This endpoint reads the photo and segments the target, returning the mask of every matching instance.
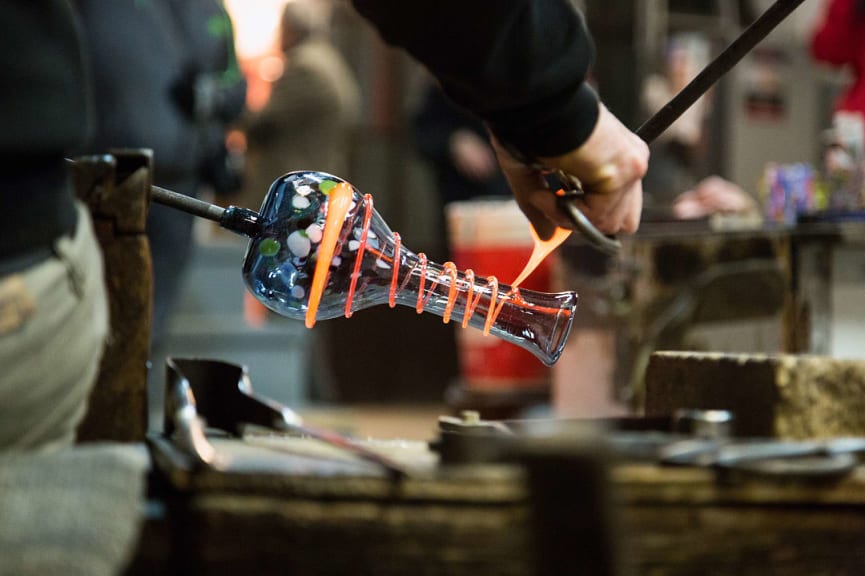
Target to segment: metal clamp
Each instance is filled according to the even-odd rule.
[[[543,175],[554,175],[559,182],[561,188],[555,191],[558,206],[568,217],[578,231],[588,240],[590,244],[603,253],[613,256],[619,255],[622,249],[621,243],[616,239],[600,232],[573,202],[585,196],[581,181],[576,177],[560,169],[551,169],[543,165],[535,158],[529,156],[505,141],[500,141],[501,146],[515,159]]]
[[[558,206],[569,218],[574,225],[593,246],[604,253],[616,257],[622,250],[622,243],[614,237],[605,235],[597,229],[574,203],[574,200],[583,198],[585,194],[579,179],[561,170],[555,170],[553,173],[561,183],[562,188],[556,192]]]

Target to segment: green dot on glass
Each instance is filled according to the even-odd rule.
[[[259,251],[261,255],[266,256],[275,256],[278,252],[280,248],[280,243],[276,240],[272,238],[266,238],[261,241],[259,245]]]
[[[329,180],[323,180],[319,185],[319,191],[325,194],[329,194],[332,189],[337,185],[337,182]]]

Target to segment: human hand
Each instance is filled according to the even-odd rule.
[[[496,157],[489,144],[472,131],[464,129],[454,131],[449,140],[449,148],[451,157],[457,170],[470,180],[479,181],[487,181],[496,171]]]
[[[638,229],[642,207],[642,179],[648,167],[649,146],[623,124],[600,103],[598,122],[588,140],[580,147],[560,156],[537,159],[546,169],[560,169],[581,181],[585,196],[575,201],[576,205],[601,232],[611,234],[620,232],[633,233]],[[556,196],[549,189],[543,175],[536,169],[517,160],[493,138],[493,143],[502,169],[518,204],[542,239],[550,238],[555,227],[574,229],[573,223],[557,206]]]
[[[759,212],[759,208],[755,200],[746,192],[735,184],[717,176],[710,176],[697,184],[693,190],[689,190],[681,194],[674,200],[672,208],[675,216],[681,219],[691,219],[702,218],[714,214],[746,214]]]

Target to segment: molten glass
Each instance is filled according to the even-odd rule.
[[[328,319],[380,304],[412,306],[420,313],[430,312],[442,317],[445,323],[453,320],[485,331],[528,350],[547,366],[554,364],[561,354],[570,331],[577,303],[575,292],[545,293],[518,289],[499,283],[495,277],[477,278],[470,269],[460,273],[451,262],[441,265],[428,261],[423,253],[415,254],[402,245],[399,234],[392,231],[374,208],[371,196],[363,196],[346,181],[325,172],[291,172],[273,183],[262,205],[257,233],[252,236],[244,261],[243,276],[250,291],[268,308],[281,315],[305,321],[310,328],[317,320]]]

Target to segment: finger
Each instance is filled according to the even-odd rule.
[[[635,234],[639,228],[642,214],[643,198],[642,184],[639,181],[628,195],[629,199],[628,205],[625,209],[625,213],[623,218],[622,231],[627,234]]]
[[[640,182],[634,184],[623,194],[619,193],[606,195],[592,194],[587,194],[580,202],[583,207],[584,214],[590,219],[601,232],[608,234],[615,234],[621,232],[632,234],[638,229],[642,207],[642,188]]]
[[[545,240],[551,237],[556,225],[555,217],[559,216],[554,194],[547,187],[546,182],[541,175],[534,171],[528,171],[515,174],[508,174],[508,180],[518,206],[526,216],[540,238]]]

